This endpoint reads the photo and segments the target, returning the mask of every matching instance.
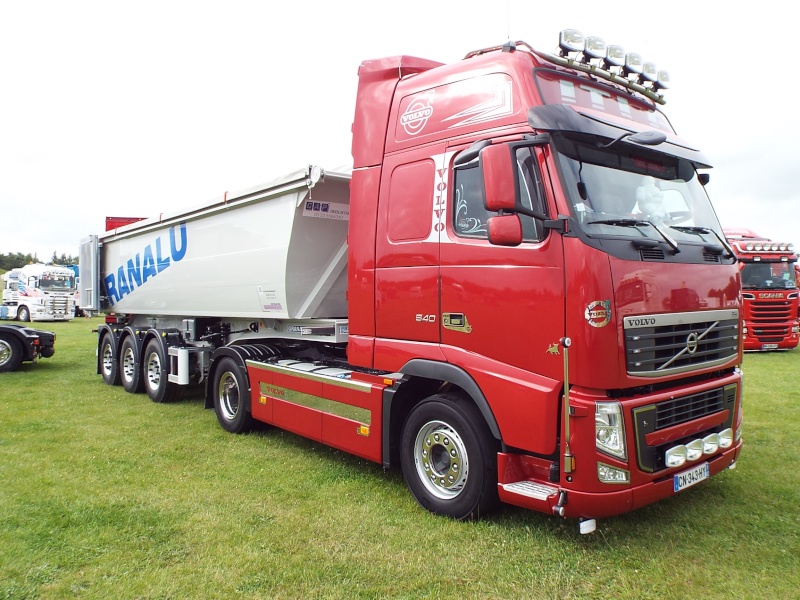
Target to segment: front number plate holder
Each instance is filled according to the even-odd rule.
[[[673,486],[676,493],[694,485],[709,478],[709,467],[708,463],[703,463],[683,472],[675,474],[673,477]]]

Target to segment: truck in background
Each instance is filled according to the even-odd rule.
[[[3,318],[14,319],[25,322],[34,321],[59,321],[74,319],[74,306],[75,278],[72,270],[64,266],[39,264],[30,264],[19,268],[12,269],[3,275],[4,284],[3,295]]]
[[[106,323],[98,327],[97,370],[106,383],[165,402],[178,399],[186,385],[204,384],[207,404],[227,432],[242,433],[261,421],[393,468],[399,466],[417,502],[432,512],[460,519],[484,515],[501,502],[581,521],[581,533],[593,531],[596,519],[627,512],[680,492],[734,466],[743,444],[739,269],[705,192],[707,159],[677,136],[660,108],[666,77],[636,56],[569,29],[561,34],[558,54],[543,53],[520,41],[477,51],[450,65],[404,55],[361,63],[352,140],[353,172],[337,173],[313,166],[191,210],[164,214],[81,241],[81,307],[106,313]]]
[[[0,372],[8,372],[16,370],[22,362],[29,361],[35,362],[42,358],[48,358],[54,356],[56,333],[36,329],[16,324],[0,324]]]
[[[744,322],[743,335],[744,351],[765,351],[794,349],[800,342],[800,302],[796,270],[798,257],[792,243],[777,242],[759,235],[747,228],[725,228],[724,232],[740,263],[741,272],[743,315]]]

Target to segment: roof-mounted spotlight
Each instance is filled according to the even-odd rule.
[[[565,58],[570,52],[582,52],[585,47],[585,37],[581,32],[575,29],[565,29],[560,32],[559,37],[559,47],[561,52],[560,55]]]
[[[583,55],[580,62],[587,63],[594,59],[604,59],[606,55],[606,44],[602,38],[595,36],[588,36],[585,41],[585,47],[583,51]]]
[[[670,79],[668,71],[659,69],[657,79],[654,84],[654,90],[663,89],[669,89]]]
[[[625,62],[625,52],[623,47],[618,45],[608,45],[606,49],[606,55],[603,59],[604,68],[609,69],[612,67],[622,67]]]
[[[643,70],[643,61],[641,55],[637,53],[627,53],[625,56],[625,61],[623,67],[623,73],[626,77],[632,74],[641,74]]]
[[[652,62],[645,62],[642,67],[642,71],[639,77],[639,83],[643,84],[646,82],[653,82],[657,81],[658,71],[656,64]]]

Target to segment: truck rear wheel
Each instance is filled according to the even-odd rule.
[[[151,339],[146,346],[142,366],[145,391],[151,400],[158,403],[165,403],[177,401],[181,395],[181,387],[168,381],[169,365],[166,354],[158,339]]]
[[[102,338],[99,350],[100,362],[100,371],[104,382],[108,385],[119,385],[120,381],[119,370],[119,365],[116,357],[114,336],[110,333],[106,333]]]
[[[23,360],[23,348],[20,342],[15,338],[10,335],[0,334],[0,372],[9,372],[15,370]]]
[[[247,405],[249,401],[248,386],[235,360],[229,357],[223,357],[220,361],[214,376],[213,391],[214,408],[219,422],[223,429],[232,433],[244,433],[253,429],[254,421]]]
[[[23,305],[18,307],[17,316],[17,320],[24,322],[30,322],[31,319],[30,314],[30,310],[25,306]]]
[[[137,350],[136,343],[132,337],[128,335],[123,342],[120,350],[119,369],[121,382],[124,389],[130,393],[141,393],[144,389],[144,384],[142,374],[141,362]]]
[[[410,413],[403,428],[401,440],[401,464],[406,483],[419,504],[433,513],[461,520],[477,518],[494,510],[499,503],[497,492],[497,446],[481,414],[471,401],[454,394],[438,394],[417,405]]]

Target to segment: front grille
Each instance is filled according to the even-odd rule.
[[[776,322],[785,322],[791,319],[791,306],[788,301],[768,302],[759,301],[751,303],[751,310],[753,317],[753,322],[757,324]]]
[[[721,423],[701,432],[695,432],[688,438],[695,439],[733,426],[737,388],[736,384],[677,398],[673,398],[660,402],[637,408],[632,411],[635,434],[636,454],[639,467],[646,472],[656,472],[665,469],[664,457],[666,450],[688,440],[685,439],[672,439],[657,446],[648,446],[646,440],[648,434],[693,421],[697,419],[727,411],[727,416]]]
[[[739,317],[738,310],[733,309],[670,314],[645,315],[623,319],[627,374],[645,377],[655,377],[677,373],[682,373],[723,364],[737,356],[739,344]]]
[[[661,402],[656,405],[655,430],[659,430],[705,416],[721,410],[723,405],[723,389],[717,389],[701,393]]]

